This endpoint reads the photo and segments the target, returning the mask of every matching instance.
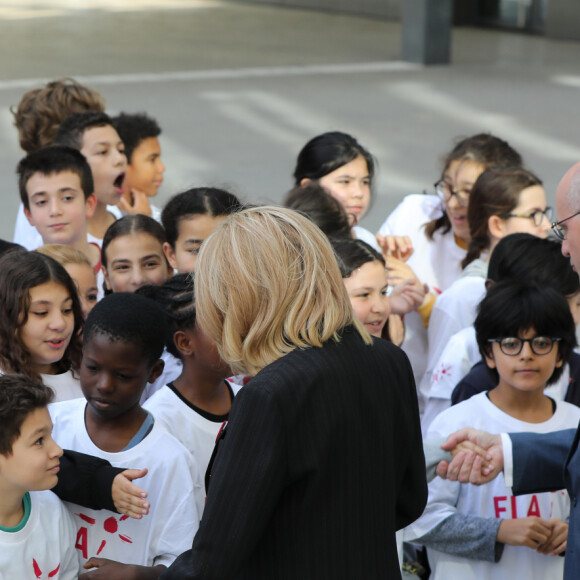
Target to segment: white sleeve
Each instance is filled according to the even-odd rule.
[[[512,444],[511,439],[507,433],[502,433],[501,437],[503,449],[504,467],[503,471],[504,475],[504,479],[506,487],[513,488],[513,461]]]

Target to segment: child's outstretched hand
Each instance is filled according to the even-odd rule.
[[[124,212],[131,215],[140,214],[151,216],[152,214],[150,203],[148,197],[144,192],[135,189],[131,189],[131,203],[127,202],[125,198],[122,197],[117,205]]]
[[[141,519],[143,515],[148,515],[150,504],[145,500],[147,493],[132,482],[135,479],[141,478],[146,475],[148,470],[144,469],[129,469],[120,473],[114,478],[112,488],[112,498],[118,512],[129,516],[135,519]]]

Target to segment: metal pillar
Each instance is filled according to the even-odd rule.
[[[401,0],[402,22],[402,59],[408,61],[423,64],[448,64],[450,60],[451,36],[453,9],[453,0]]]

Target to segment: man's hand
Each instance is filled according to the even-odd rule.
[[[135,519],[140,519],[149,513],[150,504],[145,500],[147,493],[136,485],[132,483],[132,480],[140,478],[147,474],[147,469],[129,469],[120,473],[114,478],[112,488],[112,498],[116,508],[119,513],[125,514]]]
[[[492,481],[503,469],[503,450],[500,436],[469,428],[464,428],[450,435],[442,447],[443,450],[451,451],[461,443],[466,441],[470,442],[485,451],[485,457],[473,450],[460,451],[455,454],[451,463],[444,461],[440,462],[437,467],[437,474],[442,478],[465,483],[469,482],[478,485]]]

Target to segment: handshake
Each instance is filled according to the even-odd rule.
[[[464,428],[450,435],[440,449],[451,452],[452,462],[443,460],[438,463],[436,469],[437,475],[444,479],[479,485],[489,482],[497,476],[504,468],[504,460],[502,440],[501,436],[470,428]]]

